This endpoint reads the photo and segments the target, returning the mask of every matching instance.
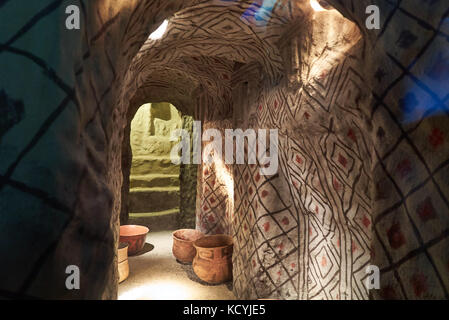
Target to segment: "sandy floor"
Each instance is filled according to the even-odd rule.
[[[185,265],[178,263],[171,253],[172,243],[172,236],[171,231],[162,231],[160,232],[150,232],[147,237],[147,242],[143,250],[143,253],[137,256],[129,257],[130,274],[128,279],[121,283],[118,290],[119,300],[182,300],[186,299],[199,300],[234,300],[235,298],[231,290],[232,283],[217,285],[208,285],[197,278],[192,269],[191,265]]]

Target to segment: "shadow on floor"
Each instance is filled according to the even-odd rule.
[[[140,256],[145,254],[153,250],[154,249],[154,245],[153,245],[149,243],[145,243],[145,244],[141,251],[140,250],[137,254],[133,255],[133,257]]]
[[[232,291],[233,289],[233,284],[232,280],[224,283],[218,284],[211,284],[204,281],[199,278],[194,272],[191,264],[185,263],[183,263],[178,260],[176,260],[186,274],[189,279],[202,285],[207,286],[215,286],[224,285],[226,286],[228,290]]]

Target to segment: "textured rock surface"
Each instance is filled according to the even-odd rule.
[[[347,20],[336,11],[313,12],[307,1],[281,1],[271,8],[252,1],[76,1],[83,10],[82,31],[64,30],[65,8],[71,1],[37,2],[6,1],[0,9],[0,20],[12,21],[0,30],[0,87],[11,101],[23,101],[25,114],[8,107],[7,123],[2,121],[0,149],[0,232],[4,235],[0,281],[1,294],[67,298],[115,298],[117,293],[115,258],[123,179],[122,172],[130,169],[122,159],[122,145],[131,116],[142,103],[170,101],[182,112],[202,121],[204,127],[280,128],[280,170],[276,176],[258,176],[256,166],[241,165],[198,170],[197,224],[210,233],[221,231],[232,234],[236,243],[234,258],[234,292],[238,298],[278,297],[293,299],[368,299],[363,280],[367,263],[381,267],[381,290],[372,292],[372,298],[448,298],[449,282],[449,203],[447,65],[447,0],[390,2],[384,1],[328,0]],[[281,44],[283,35],[299,25],[302,85],[289,87],[286,76],[291,74]],[[65,290],[65,268],[72,263],[81,268],[81,291]],[[365,29],[366,7],[370,3],[381,7],[381,30]],[[149,34],[176,12],[162,41],[147,40]],[[248,83],[250,95],[234,94]],[[224,173],[227,178],[218,183],[215,177]],[[211,207],[219,199],[226,205]],[[248,68],[247,79],[239,72]],[[361,29],[357,32],[350,20]]]
[[[130,141],[132,152],[132,162],[130,176],[129,203],[129,223],[136,223],[146,225],[152,230],[168,230],[176,228],[176,216],[179,212],[180,204],[180,166],[172,163],[170,153],[176,142],[170,141],[171,132],[182,127],[182,119],[176,108],[168,103],[155,103],[141,106],[133,118],[131,125]],[[163,226],[159,224],[162,218]],[[163,218],[166,214],[171,217]]]
[[[0,31],[2,76],[0,86],[11,99],[23,101],[26,116],[2,137],[0,149],[0,193],[1,217],[0,230],[4,237],[0,250],[4,256],[0,281],[0,289],[5,296],[27,295],[48,298],[116,298],[117,292],[116,255],[122,179],[121,170],[121,148],[126,122],[126,110],[118,107],[124,72],[144,41],[163,19],[179,9],[186,2],[177,4],[158,1],[147,7],[141,1],[75,1],[82,10],[82,31],[65,30],[65,8],[74,1],[48,1],[35,2],[7,1],[0,9],[1,21],[8,21]],[[65,286],[67,265],[78,265],[81,273],[81,289],[69,291]],[[140,16],[147,22],[137,25],[129,23]]]
[[[181,164],[180,183],[180,193],[181,197],[180,204],[180,211],[177,217],[177,224],[179,228],[195,228],[196,224],[196,195],[197,185],[198,165],[192,163],[190,164]],[[189,116],[183,116],[183,129],[187,130],[190,134],[191,140],[191,154],[193,154],[193,118]]]

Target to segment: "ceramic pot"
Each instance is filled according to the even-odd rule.
[[[124,242],[128,243],[128,255],[130,256],[134,255],[144,248],[146,236],[149,231],[148,227],[136,225],[124,225],[120,227],[120,242]]]
[[[119,283],[120,283],[127,279],[129,275],[128,253],[128,243],[124,242],[120,242],[122,243],[119,243],[118,252],[118,265],[119,279]]]
[[[197,230],[193,229],[180,229],[173,232],[173,243],[172,252],[177,260],[183,263],[192,263],[194,257],[196,253],[196,250],[193,245],[193,242],[203,237],[203,233]]]
[[[207,236],[193,242],[193,244],[196,250],[196,254],[193,260],[193,269],[196,275],[202,280],[211,284],[219,284],[228,281],[232,279],[232,264],[233,242],[232,237],[225,235],[213,235]]]

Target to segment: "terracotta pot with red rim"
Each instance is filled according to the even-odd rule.
[[[232,263],[233,241],[231,236],[219,234],[221,235],[216,235],[206,236],[194,242],[193,244],[196,250],[196,254],[193,260],[193,269],[196,275],[202,280],[211,284],[218,284],[232,280]]]
[[[142,250],[145,244],[146,235],[148,234],[149,230],[146,226],[132,225],[124,225],[120,227],[120,242],[124,242],[128,243],[128,255],[131,256],[137,254],[141,250]]]
[[[196,250],[193,245],[193,242],[205,236],[203,233],[197,230],[193,229],[180,229],[173,232],[173,245],[172,250],[173,254],[177,260],[183,263],[192,263],[194,257],[196,253]]]

